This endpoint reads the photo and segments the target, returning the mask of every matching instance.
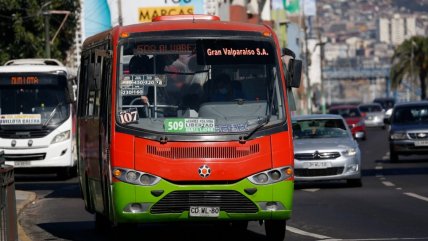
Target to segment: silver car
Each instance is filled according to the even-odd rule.
[[[367,128],[368,127],[380,127],[385,130],[385,125],[384,121],[385,113],[382,107],[379,103],[370,103],[368,104],[360,104],[358,107],[361,113],[363,114],[364,118],[364,122]]]
[[[349,186],[361,186],[361,154],[358,144],[353,138],[350,130],[347,126],[345,120],[339,115],[324,114],[310,115],[294,116],[292,120],[293,124],[294,157],[295,163],[295,182],[302,181],[340,180],[346,180]]]

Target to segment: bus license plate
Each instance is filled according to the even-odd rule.
[[[219,217],[220,209],[219,207],[209,207],[195,206],[191,206],[190,208],[189,215],[192,217]]]
[[[303,167],[305,168],[312,169],[320,169],[327,168],[331,167],[331,163],[330,162],[326,162],[319,161],[315,162],[307,162],[303,163]]]
[[[27,167],[31,165],[30,161],[15,161],[14,163],[14,167]]]

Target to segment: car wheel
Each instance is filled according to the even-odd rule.
[[[286,221],[284,220],[265,220],[265,229],[267,240],[272,241],[282,241],[285,239],[286,225]]]
[[[347,185],[351,187],[361,187],[362,185],[362,180],[360,179],[348,179],[347,181]]]

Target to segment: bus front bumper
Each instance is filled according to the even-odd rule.
[[[113,200],[113,206],[115,210],[115,222],[120,223],[132,222],[139,223],[143,222],[196,221],[222,221],[245,220],[282,220],[289,219],[291,215],[294,182],[289,180],[267,185],[255,185],[245,179],[233,184],[199,185],[178,185],[162,180],[157,184],[153,186],[141,186],[120,182],[116,182],[112,184]],[[196,208],[203,207],[220,208],[220,211],[217,217],[195,217],[190,215],[190,207]]]

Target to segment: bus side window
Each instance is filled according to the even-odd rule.
[[[78,115],[81,117],[85,117],[87,114],[87,106],[88,94],[88,90],[87,85],[88,87],[88,73],[87,69],[89,65],[89,56],[83,52],[82,57],[82,63],[80,71],[79,84],[78,88],[81,90],[79,90],[78,105]]]

